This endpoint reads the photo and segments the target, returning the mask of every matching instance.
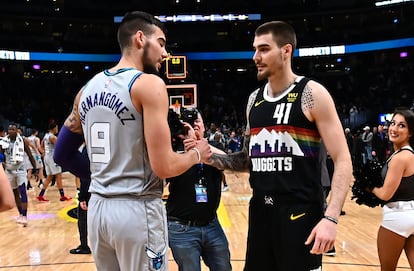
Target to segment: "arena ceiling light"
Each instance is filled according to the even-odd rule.
[[[244,21],[261,20],[261,14],[211,14],[209,15],[163,15],[155,16],[162,22],[194,22],[199,21],[206,22],[211,21],[209,22],[226,21]]]
[[[162,22],[211,22],[232,21],[254,21],[261,20],[261,14],[211,14],[207,15],[191,14],[181,14],[179,15],[158,15],[154,17],[158,18]],[[121,23],[123,16],[114,16],[114,23]]]
[[[385,1],[379,1],[375,3],[375,6],[380,7],[380,6],[384,6],[396,4],[408,2],[414,2],[414,0],[387,0]]]

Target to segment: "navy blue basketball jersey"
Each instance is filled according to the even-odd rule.
[[[251,107],[249,115],[250,138],[249,149],[251,164],[250,183],[254,191],[262,193],[272,193],[290,201],[318,201],[322,199],[322,194],[320,174],[320,164],[318,160],[321,139],[315,123],[309,121],[304,114],[301,107],[303,91],[309,79],[299,76],[292,85],[279,96],[274,98],[267,95],[268,84],[258,90],[255,100]]]

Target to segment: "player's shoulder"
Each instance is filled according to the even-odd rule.
[[[135,92],[136,90],[140,93],[150,92],[165,91],[166,88],[165,83],[159,76],[152,74],[148,74],[144,73],[137,77],[132,86],[131,91]]]
[[[308,79],[308,83],[307,81],[306,86],[312,90],[321,91],[325,91],[327,90],[325,86],[321,83],[313,79]]]
[[[310,79],[306,84],[304,89],[304,93],[308,92],[308,94],[312,96],[314,98],[319,98],[317,97],[324,98],[329,98],[331,95],[326,87],[321,83],[312,79]]]
[[[159,76],[152,74],[148,74],[144,73],[136,79],[132,85],[131,90],[131,97],[134,102],[136,107],[139,112],[142,104],[157,104],[162,101],[166,100],[167,95],[166,86],[163,80]]]
[[[140,85],[145,85],[147,84],[155,86],[165,86],[165,82],[159,76],[152,74],[151,74],[144,73],[140,75],[135,82]]]

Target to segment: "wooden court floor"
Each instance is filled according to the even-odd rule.
[[[69,202],[60,202],[57,187],[49,187],[46,196],[51,203],[39,203],[34,199],[40,190],[36,187],[33,191],[28,191],[29,203],[28,217],[29,221],[28,227],[23,227],[15,222],[17,209],[0,213],[0,270],[23,271],[29,270],[56,271],[89,271],[96,270],[91,255],[71,255],[69,250],[78,246],[79,242],[76,220],[67,215],[68,211],[76,207],[76,200]],[[323,256],[323,271],[364,271],[379,270],[379,264],[376,249],[376,235],[381,219],[381,209],[361,206],[350,200],[350,194],[344,206],[346,215],[340,217],[336,247],[337,254],[333,257]],[[220,220],[228,237],[230,245],[233,270],[238,271],[242,270],[244,265],[247,227],[247,216],[248,202],[251,191],[247,181],[248,173],[238,173],[226,172],[227,179],[230,189],[222,194],[222,201],[218,211]],[[74,178],[70,173],[64,173],[64,188],[67,195],[75,198],[76,192]],[[403,254],[400,259],[397,270],[410,270],[406,256]],[[177,268],[170,253],[168,264],[171,271],[176,271]],[[203,271],[208,270],[204,265]]]

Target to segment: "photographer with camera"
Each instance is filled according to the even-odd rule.
[[[180,271],[201,271],[200,255],[205,263],[211,271],[228,271],[232,269],[230,261],[230,253],[227,239],[217,217],[216,212],[220,202],[223,171],[208,165],[201,163],[194,166],[179,176],[167,179],[170,193],[166,204],[168,223],[169,245]],[[201,114],[195,109],[184,109],[179,116],[170,111],[169,120],[172,136],[173,149],[178,152],[191,149],[195,146],[196,139],[204,136],[205,128]],[[224,154],[224,152],[211,145],[212,152]]]

